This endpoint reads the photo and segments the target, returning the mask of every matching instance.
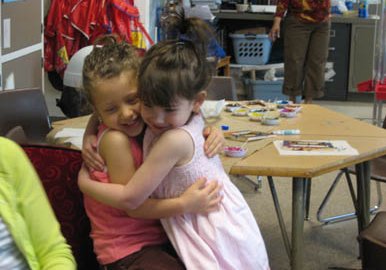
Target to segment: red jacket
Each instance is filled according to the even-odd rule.
[[[93,0],[52,0],[49,11],[45,20],[44,43],[44,67],[46,71],[55,71],[62,75],[72,55],[83,47],[94,43],[95,39],[102,35],[114,33],[119,35],[122,39],[129,43],[141,48],[146,48],[145,37],[151,46],[153,44],[150,37],[139,20],[140,15],[138,10],[133,4],[133,0],[107,0],[103,1]]]

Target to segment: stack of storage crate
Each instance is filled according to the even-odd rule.
[[[237,64],[242,65],[265,65],[269,60],[272,44],[267,34],[254,34],[246,33],[244,34],[229,34],[233,42],[234,56]],[[244,78],[244,84],[248,99],[278,100],[287,99],[287,97],[282,94],[282,87],[283,81],[281,80],[272,81],[260,80],[256,80],[253,78]]]

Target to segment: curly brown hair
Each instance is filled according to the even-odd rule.
[[[123,41],[120,42],[116,36],[108,35],[97,40],[96,44],[90,54],[85,59],[83,69],[83,89],[88,100],[92,103],[91,96],[93,90],[98,82],[116,77],[125,72],[132,72],[137,76],[141,60],[137,48]]]

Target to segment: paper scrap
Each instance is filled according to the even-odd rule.
[[[225,99],[221,99],[223,100],[205,100],[200,109],[201,109],[201,112],[204,118],[219,117],[225,105]]]

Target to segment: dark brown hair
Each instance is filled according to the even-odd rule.
[[[203,20],[196,17],[192,17],[186,18],[184,9],[179,3],[178,5],[170,9],[162,16],[161,21],[161,26],[164,32],[166,40],[189,40],[196,44],[202,52],[206,54],[206,52],[210,39],[214,38],[214,32],[211,26]]]
[[[139,70],[138,93],[139,97],[146,106],[153,106],[170,107],[179,96],[189,100],[193,100],[198,92],[205,90],[210,80],[212,70],[206,59],[207,52],[206,48],[209,41],[213,37],[209,27],[204,21],[198,18],[190,18],[186,19],[182,16],[180,16],[173,28],[176,32],[175,38],[155,44],[145,55],[143,59]]]
[[[147,106],[151,106],[172,107],[177,97],[182,97],[188,100],[193,100],[198,92],[205,90],[209,82],[211,76],[209,66],[204,55],[198,50],[192,42],[188,41],[164,41],[156,44],[148,51],[143,59],[139,70],[138,93],[140,100]]]

